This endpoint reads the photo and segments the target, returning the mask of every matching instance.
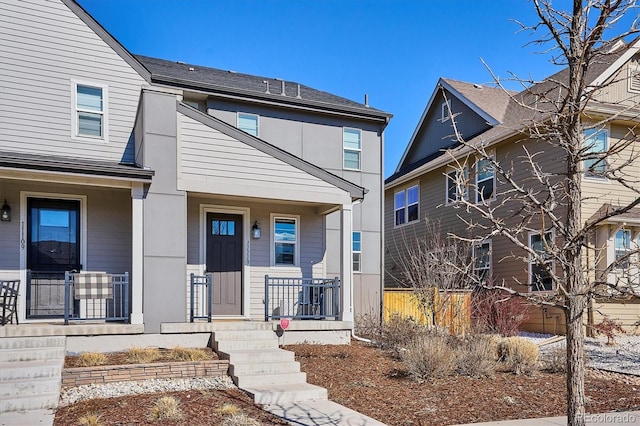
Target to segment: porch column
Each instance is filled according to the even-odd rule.
[[[347,204],[343,204],[340,211],[341,215],[341,286],[342,313],[341,320],[354,322],[353,301],[353,294],[352,269],[353,265],[352,258],[352,203]]]
[[[134,183],[131,190],[132,202],[132,269],[130,277],[131,293],[131,316],[130,318],[131,324],[143,324],[143,314],[142,310],[143,302],[143,261],[144,257],[143,248],[143,211],[144,185],[140,183]]]

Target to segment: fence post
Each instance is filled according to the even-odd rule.
[[[268,321],[268,317],[269,317],[268,313],[269,309],[269,291],[268,287],[269,277],[268,275],[265,275],[265,312],[264,310],[265,318],[265,322]]]
[[[334,306],[334,315],[336,320],[338,320],[341,316],[339,310],[340,305],[341,307],[340,300],[340,281],[339,277],[335,277],[333,283],[335,297]]]
[[[194,282],[194,278],[195,274],[191,272],[190,277],[190,322],[193,323],[194,321],[194,289],[195,287]]]
[[[70,279],[70,275],[69,271],[65,271],[65,287],[64,314],[64,325],[68,325],[69,321],[69,313]]]
[[[211,272],[206,274],[207,297],[207,321],[210,323],[212,320],[212,311],[213,307],[212,302],[212,296],[213,292],[212,285],[213,281]]]
[[[129,273],[125,271],[124,276],[125,283],[124,300],[124,305],[122,308],[122,312],[124,312],[126,316],[125,321],[126,323],[130,323],[130,314],[129,297],[129,293],[131,286],[129,279]]]

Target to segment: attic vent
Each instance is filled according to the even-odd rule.
[[[186,63],[182,61],[176,61],[177,65],[178,64],[184,65]]]
[[[269,84],[268,80],[263,80],[263,82],[266,86],[265,94],[266,92],[266,94],[270,94],[269,88]]]
[[[237,71],[233,70],[228,70],[228,73],[237,74]]]
[[[636,61],[635,65],[634,63],[629,64],[629,91],[631,92],[640,93],[640,65]]]
[[[189,71],[192,72],[196,70],[192,67],[189,67]]]
[[[483,89],[483,86],[479,84],[473,84],[474,88],[479,89]]]

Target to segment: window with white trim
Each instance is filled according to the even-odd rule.
[[[494,199],[495,195],[496,177],[494,168],[491,162],[495,158],[492,154],[489,158],[480,158],[476,163],[476,203],[482,203]]]
[[[362,149],[361,136],[361,130],[350,128],[343,128],[343,168],[350,170],[361,170],[361,153]]]
[[[607,129],[597,129],[585,129],[583,133],[585,148],[585,154],[593,158],[583,160],[584,168],[584,173],[586,177],[604,179],[606,178],[605,174],[608,168],[606,156],[608,148],[608,133]]]
[[[451,107],[451,100],[447,100],[441,104],[441,121],[444,122],[450,119]]]
[[[468,179],[468,169],[464,166],[461,170],[457,169],[449,171],[446,176],[446,184],[447,204],[452,204],[468,198],[468,190],[466,186]]]
[[[636,60],[631,60],[628,66],[628,81],[629,79],[628,88],[629,92],[640,93],[640,61]]]
[[[353,266],[353,272],[361,272],[361,232],[357,231],[352,233],[352,244]]]
[[[239,112],[237,116],[237,127],[241,130],[254,136],[258,137],[259,131],[259,116],[254,114],[242,113]]]
[[[419,214],[419,185],[414,185],[405,190],[402,190],[395,193],[394,200],[394,209],[395,225],[397,226],[418,220]]]
[[[285,217],[275,216],[273,219],[273,257],[275,266],[296,266],[299,264],[298,227],[298,219],[294,217]]]
[[[106,123],[105,117],[106,105],[106,87],[74,83],[74,89],[75,111],[74,135],[80,137],[87,137],[91,138],[104,139]]]
[[[491,270],[492,249],[491,251],[492,245],[491,240],[487,240],[473,246],[473,274],[483,282],[491,278],[490,270]]]
[[[544,233],[544,240],[541,233],[533,233],[529,234],[529,247],[537,253],[544,261],[543,263],[538,262],[533,256],[530,256],[529,266],[530,274],[531,291],[553,291],[553,283],[549,269],[553,267],[553,260],[550,251],[553,240],[553,234],[550,230]]]
[[[618,269],[625,269],[629,267],[630,261],[629,255],[632,251],[631,242],[631,230],[622,229],[617,231],[614,240],[615,261],[616,263],[615,267]]]

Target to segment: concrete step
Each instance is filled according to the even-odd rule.
[[[245,350],[250,349],[278,349],[278,344],[277,340],[226,340],[224,341],[216,341],[214,344],[214,349],[216,352],[221,351],[225,351],[243,349]]]
[[[213,331],[213,337],[214,341],[242,340],[273,340],[277,341],[277,336],[273,331],[269,330],[227,330],[223,331]]]
[[[292,352],[277,348],[273,349],[265,349],[258,351],[247,349],[233,349],[221,351],[218,352],[219,357],[224,360],[229,360],[230,364],[258,363],[279,362],[285,362],[289,361],[293,362],[295,359],[295,354]]]
[[[56,378],[30,379],[2,380],[0,388],[0,398],[6,398],[10,397],[15,398],[22,396],[26,396],[31,397],[37,395],[60,392],[60,380],[57,376]]]
[[[35,360],[37,361],[13,362],[4,362],[0,363],[0,383],[9,380],[40,379],[53,378],[61,378],[62,362],[47,360]]]
[[[65,357],[65,351],[64,347],[37,347],[33,348],[22,348],[4,349],[0,350],[0,362],[14,362],[25,361],[48,360],[58,360]]]
[[[56,408],[58,403],[59,397],[60,396],[59,392],[45,394],[35,395],[28,398],[12,397],[0,397],[0,413],[29,410],[52,409]]]
[[[46,347],[58,347],[65,348],[65,336],[46,336],[44,337],[14,337],[10,338],[8,337],[0,339],[0,351],[6,349],[26,349]]]
[[[306,383],[306,373],[302,372],[294,372],[290,373],[260,374],[232,376],[234,383],[239,387],[243,389],[247,387],[273,385],[297,384]]]
[[[252,395],[255,403],[262,404],[281,404],[294,402],[320,400],[328,400],[328,391],[324,388],[306,383],[302,384],[288,384],[290,385],[281,384],[269,386],[254,386],[243,388],[242,389]]]
[[[242,363],[236,363],[230,364],[229,370],[229,374],[237,376],[259,374],[270,374],[283,373],[300,372],[300,363],[295,361],[288,361],[284,362],[262,362],[258,363],[254,362]]]
[[[231,321],[227,322],[221,321],[215,321],[212,326],[214,331],[225,331],[232,330],[230,331],[245,330],[273,330],[273,326],[271,323],[262,321]]]

